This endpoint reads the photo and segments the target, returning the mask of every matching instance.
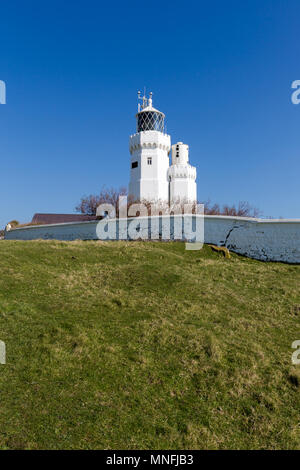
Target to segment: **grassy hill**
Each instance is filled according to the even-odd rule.
[[[300,449],[300,366],[291,365],[291,343],[300,337],[299,315],[294,307],[300,304],[300,266],[260,262],[233,255],[230,260],[206,246],[200,251],[185,251],[182,243],[104,242],[58,242],[52,241],[18,242],[0,241],[0,337],[7,345],[7,365],[0,365],[0,448],[59,449],[63,448],[154,449],[174,448],[178,449],[269,448]]]

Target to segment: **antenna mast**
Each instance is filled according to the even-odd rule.
[[[149,98],[146,97],[146,89],[144,86],[144,94],[145,95],[141,96],[141,91],[138,91],[138,113],[147,107],[152,107],[152,98],[153,94],[151,91],[149,94]],[[142,103],[139,102],[140,100]]]

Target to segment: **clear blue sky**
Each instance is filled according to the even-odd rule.
[[[73,212],[82,195],[96,193],[103,185],[114,186],[127,185],[129,177],[128,136],[135,131],[136,91],[145,87],[153,92],[154,106],[166,113],[168,130],[174,143],[179,140],[190,145],[190,162],[198,168],[198,199],[222,203],[235,203],[244,199],[261,209],[265,216],[300,217],[299,179],[300,169],[300,106],[291,104],[291,82],[300,78],[300,0],[157,1],[145,2],[138,1],[106,2],[89,0],[61,1],[21,1],[0,2],[0,78],[7,84],[7,105],[0,105],[0,150],[1,160],[0,183],[0,227],[13,218],[23,221],[30,221],[34,212]]]

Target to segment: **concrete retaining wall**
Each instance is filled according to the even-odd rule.
[[[204,242],[226,247],[230,250],[249,257],[265,261],[280,261],[290,263],[300,263],[300,219],[281,219],[277,220],[271,219],[257,219],[237,217],[217,216],[204,216]],[[5,233],[5,239],[14,240],[51,239],[64,240],[70,240],[81,239],[85,240],[102,239],[97,228],[98,222],[93,221],[40,226],[32,226],[14,229]],[[151,238],[150,230],[151,218],[149,218],[149,224],[145,229],[147,233],[145,238]],[[118,222],[110,219],[109,224],[117,224],[117,239],[125,237],[118,237]],[[171,223],[171,239],[175,238]],[[137,219],[127,219],[127,225]],[[191,222],[191,216],[183,216],[187,219]],[[193,216],[193,224],[196,218],[203,216]]]

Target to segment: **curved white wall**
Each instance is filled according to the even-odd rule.
[[[215,216],[204,216],[204,239],[205,243],[210,243],[221,246],[226,246],[232,251],[256,259],[266,261],[279,261],[300,264],[300,219],[291,220],[287,219],[274,220],[254,219],[237,217]],[[85,240],[98,239],[97,232],[97,221],[39,226],[32,226],[15,229],[5,233],[5,239],[12,240],[53,239],[62,240],[70,240],[81,239]],[[128,224],[135,219],[127,219]],[[109,223],[113,224],[116,221],[110,220]],[[185,216],[186,219],[192,216]]]

